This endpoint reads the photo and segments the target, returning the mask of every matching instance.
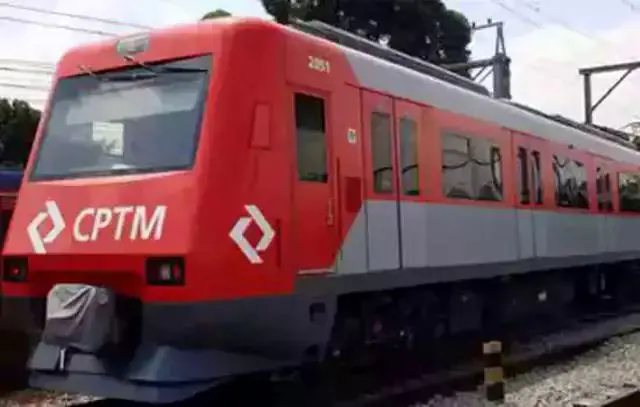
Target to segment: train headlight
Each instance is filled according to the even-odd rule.
[[[3,280],[9,282],[22,282],[26,281],[28,272],[28,262],[26,257],[11,256],[7,256],[3,258],[2,271]]]
[[[147,284],[154,285],[184,285],[185,281],[185,270],[184,259],[181,257],[153,257],[146,260],[146,276]]]

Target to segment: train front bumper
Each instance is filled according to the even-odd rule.
[[[34,345],[28,365],[31,386],[61,391],[76,392],[102,397],[148,402],[172,402],[188,398],[201,391],[239,376],[299,366],[302,355],[310,343],[324,343],[326,335],[319,335],[318,326],[310,332],[298,317],[308,319],[307,308],[294,306],[302,300],[294,296],[277,296],[228,301],[188,303],[151,303],[109,294],[109,300],[105,302],[103,294],[89,289],[85,298],[67,299],[71,309],[52,311],[44,298],[5,297],[6,308],[23,327],[29,326]]]

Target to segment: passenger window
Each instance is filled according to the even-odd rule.
[[[536,151],[532,151],[531,155],[532,159],[531,173],[532,185],[533,185],[532,189],[534,194],[534,198],[533,200],[535,204],[543,204],[543,191],[541,179],[541,171],[540,173],[541,165],[541,159],[540,152]]]
[[[379,193],[390,193],[394,192],[393,183],[392,151],[392,146],[391,142],[392,138],[391,116],[389,114],[380,112],[373,112],[371,115],[371,142],[372,154],[373,188],[374,192]]]
[[[491,142],[480,138],[470,138],[445,132],[442,136],[442,151],[443,193],[450,198],[496,201],[502,200],[503,187],[502,178],[502,163],[500,149]]]
[[[553,168],[556,180],[555,184],[556,188],[556,204],[562,207],[588,209],[589,207],[588,192],[586,170],[582,162],[555,155],[554,154]]]
[[[618,176],[618,182],[620,205],[620,211],[640,212],[640,173],[620,173]]]
[[[325,111],[324,100],[320,98],[304,94],[295,93],[295,113],[297,145],[297,158],[298,176],[300,181],[320,182],[324,183],[328,182],[326,137],[325,130]]]
[[[399,120],[400,146],[400,151],[401,157],[400,161],[402,185],[403,193],[407,195],[419,195],[419,173],[418,156],[417,133],[417,125],[415,121],[408,117],[404,117]]]
[[[518,171],[520,175],[519,180],[520,202],[522,204],[529,204],[530,202],[529,170],[528,157],[528,152],[525,148],[519,147],[518,150]]]
[[[613,210],[611,191],[611,185],[610,176],[602,167],[597,167],[596,172],[597,176],[596,181],[596,186],[598,201],[598,210],[607,212]]]

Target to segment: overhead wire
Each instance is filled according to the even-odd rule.
[[[0,1],[0,7],[34,12],[48,15],[72,18],[80,20],[96,22],[124,27],[135,28],[146,30],[151,28],[151,27],[139,24],[125,22],[118,20],[91,16],[87,15],[55,11],[37,7],[20,5],[8,2]]]
[[[9,82],[0,82],[0,88],[5,87],[12,88],[16,88],[28,90],[47,91],[49,91],[49,87],[31,85],[25,84],[21,84]]]
[[[4,66],[0,65],[0,71],[4,72],[23,73],[39,75],[45,75],[49,76],[53,74],[53,70],[45,70],[29,68],[21,67],[8,66]]]
[[[4,58],[0,58],[0,64],[19,65],[26,65],[36,67],[41,67],[44,69],[54,69],[55,64],[48,62],[42,61],[28,60],[14,59]]]
[[[0,71],[17,74],[40,75],[51,77],[54,71],[54,64],[42,62],[10,59],[0,59]],[[33,7],[18,5],[6,2],[0,2],[0,7],[23,10],[55,16],[65,17],[133,28],[144,29],[148,29],[148,27],[135,24],[125,23],[120,21],[70,13],[65,13]],[[33,25],[41,27],[64,30],[69,31],[101,36],[113,36],[117,33],[100,30],[87,28],[83,28],[70,25],[52,23],[11,16],[0,16],[0,21],[5,21],[9,22]],[[0,82],[0,88],[9,88],[45,92],[49,91],[48,87],[31,84],[19,83],[27,80],[22,78],[20,80],[9,82]]]
[[[87,21],[97,22],[124,27],[144,29],[150,29],[151,27],[139,24],[123,22],[118,20],[102,18],[79,14],[54,11],[36,7],[20,5],[8,2],[0,1],[0,7],[29,11],[50,15],[72,18]],[[47,28],[58,29],[94,35],[109,37],[118,35],[117,33],[93,29],[76,27],[69,25],[50,23],[9,16],[0,16],[0,20],[12,22],[39,26]],[[603,43],[602,39],[594,39],[574,29],[566,23],[555,17],[542,12],[539,7],[535,6],[526,0],[522,0],[519,4],[556,23],[562,26],[566,29],[583,37],[589,40]],[[527,24],[532,25],[538,28],[543,28],[542,24],[519,11],[516,7],[509,5],[502,0],[490,0],[496,5]],[[31,73],[44,73],[25,68],[15,68],[1,67],[0,70],[5,71],[9,71]],[[635,10],[636,6],[628,0],[621,0],[622,3]],[[37,62],[19,61],[26,64],[41,65]],[[0,59],[0,64],[4,61]]]
[[[637,5],[633,3],[629,0],[620,0],[621,2],[627,6],[633,11],[638,11],[638,5]]]
[[[520,0],[519,4],[522,4],[529,9],[535,12],[539,15],[545,17],[549,20],[561,26],[565,29],[601,47],[606,47],[609,52],[611,47],[616,45],[604,39],[587,35],[572,27],[572,26],[561,19],[547,13],[543,13],[540,7],[533,4],[528,0]],[[615,101],[615,100],[608,102],[620,107],[620,103]],[[640,117],[636,113],[632,118],[640,119]],[[620,54],[614,51],[613,54]]]
[[[533,5],[526,0],[522,0],[517,4],[522,4],[526,7],[535,12],[536,12],[539,17],[541,16],[561,26],[569,31],[589,40],[596,43],[600,42],[610,47],[612,44],[597,38],[595,39],[587,35],[576,30],[566,23],[559,19],[542,12],[539,7]],[[516,6],[507,5],[504,0],[491,0],[494,4],[513,15],[518,19],[537,28],[543,28],[543,25],[539,22],[520,12]],[[549,73],[551,77],[555,72],[551,72],[548,66],[542,64],[530,63],[530,65],[534,65],[537,69]],[[621,103],[613,100],[608,103],[619,107],[621,107]],[[633,114],[632,118],[640,119],[639,114]],[[553,63],[566,64],[566,62],[559,61],[555,61]],[[623,107],[626,109],[627,106]]]
[[[20,18],[8,16],[0,16],[0,20],[18,23],[33,25],[49,28],[59,29],[96,35],[103,36],[108,36],[112,37],[117,35],[116,33],[99,30],[90,29],[86,28],[80,28],[62,24],[48,23]]]

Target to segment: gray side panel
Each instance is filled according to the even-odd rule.
[[[596,216],[597,228],[598,248],[598,252],[605,253],[610,251],[613,247],[611,243],[609,231],[609,225],[610,221],[609,217],[604,215]]]
[[[561,125],[495,99],[480,95],[416,72],[350,49],[343,49],[359,82],[366,87],[425,104],[482,120],[499,124],[507,128],[536,136],[567,145],[572,144],[579,148],[624,162],[634,164],[640,164],[640,152],[629,149],[612,142],[589,135],[575,129]]]
[[[631,250],[640,250],[640,219],[632,216],[611,216],[609,223],[609,239],[612,243],[612,250],[616,251]]]
[[[546,233],[538,235],[538,244],[542,238],[547,241],[544,250],[538,252],[539,257],[547,257],[570,256],[586,255],[600,252],[599,235],[599,226],[598,217],[591,214],[570,214],[545,211],[538,211],[535,216],[536,228],[544,229]]]
[[[640,252],[640,220],[636,217],[527,210],[426,203],[404,202],[401,207],[403,269],[420,269],[444,267],[487,264],[526,263],[530,267],[538,267],[536,261],[594,256],[620,254]],[[396,205],[393,201],[370,201],[365,205],[370,214],[368,232],[363,207],[347,235],[335,266],[338,274],[352,274],[383,270],[392,272],[399,268]],[[365,235],[367,243],[366,250],[364,245]],[[370,264],[365,262],[367,254]]]
[[[407,268],[418,267],[423,267],[428,265],[428,252],[427,248],[428,234],[428,229],[427,208],[423,203],[415,202],[401,202],[400,206],[402,242],[402,252],[403,267]]]
[[[549,235],[547,218],[545,213],[535,210],[537,211],[531,211],[532,215],[533,225],[533,236],[536,254],[536,257],[544,257],[548,251],[549,243],[547,236]]]
[[[367,262],[368,252],[366,216],[364,210],[358,211],[358,213],[350,229],[346,235],[345,240],[337,257],[334,268],[339,273],[346,274],[359,273],[363,273],[367,272],[368,268]]]
[[[399,228],[397,204],[395,201],[373,201],[367,201],[367,225],[368,259],[369,271],[396,269],[400,267],[399,250]]]
[[[517,222],[517,228],[519,252],[519,259],[529,259],[536,256],[535,232],[534,229],[533,214],[531,210],[516,210]]]
[[[497,210],[493,208],[483,207],[436,204],[424,204],[427,208],[427,240],[426,245],[428,253],[428,266],[437,266],[513,261],[518,259],[518,241],[515,210]],[[421,242],[413,242],[415,246]]]

